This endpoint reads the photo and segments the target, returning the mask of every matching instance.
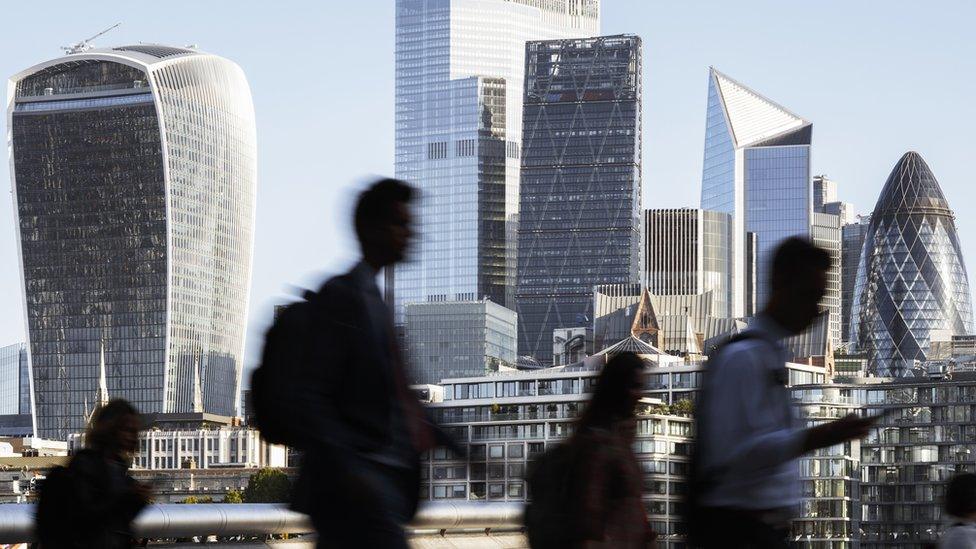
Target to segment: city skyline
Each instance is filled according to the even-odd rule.
[[[748,18],[716,3],[705,16],[700,10],[604,2],[601,34],[634,33],[645,39],[644,207],[697,207],[701,161],[702,115],[706,99],[701,84],[711,64],[796,110],[817,124],[816,151],[812,159],[812,173],[826,173],[840,184],[840,199],[854,203],[860,213],[866,213],[876,200],[891,159],[907,149],[918,149],[938,174],[949,203],[966,204],[968,176],[965,153],[973,144],[962,121],[972,109],[964,95],[968,78],[959,76],[950,62],[935,54],[948,48],[965,57],[974,45],[958,42],[963,16],[942,22],[937,10],[908,17],[902,9],[881,15],[865,8],[829,4],[800,21],[786,8],[761,19],[763,32],[752,32]],[[356,257],[347,220],[348,191],[368,173],[392,173],[393,21],[391,3],[378,10],[336,5],[324,30],[339,38],[351,36],[353,26],[384,20],[364,56],[354,60],[324,60],[326,69],[368,67],[353,90],[314,76],[300,86],[282,87],[277,79],[303,61],[320,56],[328,44],[320,39],[319,25],[259,9],[243,14],[242,29],[230,34],[213,28],[223,9],[201,6],[198,19],[188,22],[167,16],[159,20],[137,9],[116,10],[125,25],[95,43],[103,47],[148,40],[170,44],[199,43],[203,49],[238,61],[253,84],[258,122],[260,176],[255,274],[251,295],[247,364],[251,366],[272,306],[287,294],[286,284],[310,286],[318,281],[326,270],[335,272]],[[0,63],[5,77],[56,54],[56,46],[91,34],[115,22],[116,14],[107,8],[101,15],[64,3],[59,10],[67,16],[42,29],[12,29],[2,39],[8,53]],[[0,320],[0,344],[23,341],[23,315],[16,291],[9,291],[2,302],[9,314]],[[279,49],[299,52],[282,68],[275,48],[252,37],[280,20],[288,24],[291,45],[283,42]],[[10,198],[0,210],[0,252],[11,266],[17,264]],[[936,18],[927,27],[940,29],[930,40],[900,45],[892,29],[925,27],[927,18]],[[972,256],[976,245],[976,222],[959,207],[959,230],[965,256]],[[788,55],[762,46],[778,39],[780,44],[804,46],[790,65],[776,71],[764,70],[766,64]],[[312,145],[295,137],[330,125],[345,128]],[[355,117],[391,121],[357,129],[342,122]],[[904,64],[925,59],[911,82],[900,77]],[[12,290],[19,285],[15,269],[5,269],[0,280]],[[373,141],[364,153],[352,154],[350,143]],[[309,249],[309,234],[322,234],[321,246]],[[787,33],[769,22],[789,21],[795,26]],[[8,170],[0,170],[0,184],[9,188]],[[973,7],[959,3],[953,13],[972,12]],[[11,15],[28,14],[27,7],[13,6]],[[332,107],[329,99],[344,99],[343,110]],[[731,44],[730,38],[740,35],[746,38]]]

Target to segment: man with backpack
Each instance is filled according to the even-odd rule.
[[[308,294],[306,300],[285,309],[269,332],[260,373],[252,381],[259,426],[272,437],[303,449],[300,477],[295,487],[294,508],[310,515],[319,536],[318,547],[407,548],[403,525],[413,517],[418,501],[420,478],[419,454],[446,440],[427,419],[417,398],[410,392],[395,336],[391,312],[380,293],[376,280],[379,272],[403,260],[413,233],[409,205],[416,191],[400,180],[382,179],[359,194],[354,216],[355,229],[362,251],[362,260],[348,273],[329,279],[318,292]],[[274,401],[275,387],[285,382],[291,386],[292,399]]]
[[[708,548],[786,548],[789,525],[800,499],[799,457],[808,452],[865,436],[876,419],[851,416],[811,428],[802,428],[794,414],[788,387],[787,354],[780,340],[803,331],[821,314],[819,304],[826,289],[826,273],[832,263],[829,254],[803,238],[787,238],[775,251],[771,267],[771,296],[763,311],[750,323],[749,328],[716,351],[709,361],[696,410],[698,443],[693,458],[687,506],[690,545]]]

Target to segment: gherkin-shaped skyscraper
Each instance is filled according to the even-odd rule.
[[[952,212],[933,173],[917,152],[907,152],[897,163],[888,178],[873,212],[863,248],[857,275],[852,313],[851,338],[869,358],[869,371],[880,376],[901,377],[907,375],[916,360],[926,360],[933,334],[956,335],[973,333],[973,320],[969,284]]]

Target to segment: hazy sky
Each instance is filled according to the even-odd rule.
[[[840,1],[799,2],[738,0],[695,1],[603,0],[602,34],[640,34],[644,45],[644,100],[643,193],[645,207],[698,206],[708,65],[714,66],[814,123],[813,170],[839,181],[841,199],[855,203],[858,212],[869,212],[892,166],[906,150],[917,150],[931,166],[956,214],[966,258],[976,263],[976,209],[972,160],[976,146],[976,43],[971,26],[976,17],[976,2]],[[347,211],[351,190],[372,175],[393,173],[394,0],[249,2],[245,1],[85,2],[54,0],[45,3],[13,2],[3,4],[5,25],[0,35],[0,75],[5,77],[60,54],[59,47],[86,37],[121,20],[122,26],[95,43],[101,47],[149,41],[174,45],[197,44],[200,49],[232,59],[244,69],[252,88],[258,124],[258,181],[256,238],[248,336],[248,366],[252,364],[273,305],[288,295],[290,286],[311,286],[355,260]],[[24,340],[24,325],[7,163],[0,170],[0,239],[0,345]],[[6,117],[2,117],[0,131],[6,136]]]

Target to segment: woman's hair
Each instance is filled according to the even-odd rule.
[[[86,435],[86,446],[90,448],[107,449],[117,446],[117,439],[121,420],[127,417],[134,416],[138,418],[139,414],[135,407],[125,400],[121,399],[112,399],[106,404],[95,410],[90,421]]]
[[[976,474],[968,473],[963,473],[955,476],[951,479],[946,490],[945,501],[945,511],[950,515],[957,518],[966,518],[976,512]]]
[[[632,417],[635,411],[630,395],[636,383],[640,384],[641,378],[636,375],[644,369],[643,361],[635,354],[631,353],[621,353],[614,356],[608,361],[600,375],[592,398],[587,407],[580,422],[580,427],[606,427],[621,419]]]

